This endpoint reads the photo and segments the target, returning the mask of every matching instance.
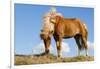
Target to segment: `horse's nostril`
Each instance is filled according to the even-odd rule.
[[[44,36],[42,33],[41,36]]]
[[[42,34],[40,34],[40,37],[44,35]]]

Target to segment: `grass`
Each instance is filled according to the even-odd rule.
[[[55,63],[68,62],[77,62],[90,61],[94,61],[94,57],[92,56],[82,56],[70,57],[62,58],[58,58],[55,56],[51,54],[47,55],[15,55],[15,65],[25,65],[38,64],[42,64],[51,63]]]

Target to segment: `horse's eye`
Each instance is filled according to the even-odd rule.
[[[43,32],[43,29],[40,31]]]

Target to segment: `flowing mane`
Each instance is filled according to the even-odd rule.
[[[48,33],[49,32],[54,31],[54,24],[51,23],[50,20],[51,17],[59,16],[63,17],[61,13],[53,12],[50,12],[46,13],[43,17],[43,23],[42,32]]]

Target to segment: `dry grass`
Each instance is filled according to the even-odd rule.
[[[57,58],[57,57],[51,54],[47,55],[33,55],[35,56],[29,55],[16,55],[15,58],[15,65],[25,65],[36,64],[40,64],[53,63],[57,63],[60,62],[58,63],[63,62],[77,62],[90,61],[94,61],[94,57],[92,56],[85,56],[71,57],[61,58]]]

